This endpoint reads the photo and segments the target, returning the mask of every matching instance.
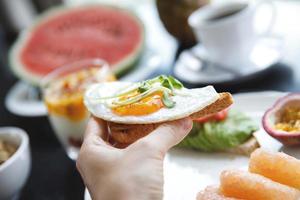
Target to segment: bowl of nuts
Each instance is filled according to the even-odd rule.
[[[0,129],[0,199],[2,200],[15,199],[25,184],[29,174],[31,166],[31,159],[30,152],[29,139],[26,132],[21,129],[13,127],[4,127]]]

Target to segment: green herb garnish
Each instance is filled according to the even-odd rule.
[[[173,108],[175,106],[176,102],[171,99],[170,95],[166,92],[164,90],[162,100],[164,105],[168,108]]]
[[[171,76],[161,75],[151,79],[147,80],[136,84],[128,87],[130,88],[126,91],[121,92],[113,96],[109,97],[104,97],[96,100],[100,101],[105,99],[106,100],[111,100],[109,104],[108,103],[109,107],[116,107],[131,104],[137,102],[146,97],[154,93],[155,92],[159,91],[163,92],[162,103],[168,108],[173,108],[175,105],[175,101],[172,100],[172,96],[174,95],[176,89],[178,90],[183,88],[183,84],[173,77]],[[137,90],[139,94],[135,96],[125,99],[121,99],[118,97],[128,94],[133,91],[135,91]]]
[[[130,104],[137,102],[146,97],[158,91],[164,92],[168,94],[172,91],[167,88],[160,86],[156,86],[151,88],[145,92],[132,97],[128,98],[124,100],[122,100],[116,99],[116,101],[112,101],[112,103],[111,107],[115,107],[122,106]]]
[[[158,78],[157,76],[157,78],[162,85],[163,86],[168,88],[172,90],[176,89],[180,89],[184,87],[183,86],[182,83],[178,81],[178,80],[171,76],[160,75]]]
[[[173,91],[174,89],[173,85],[172,84],[169,79],[164,79],[161,84],[162,86],[167,88]]]
[[[150,89],[151,87],[151,85],[147,82],[145,81],[144,80],[138,88],[138,92],[141,93],[143,93]]]
[[[168,76],[168,78],[170,82],[174,88],[179,89],[183,88],[183,84],[179,81],[173,77],[172,76]]]
[[[138,88],[137,89],[140,94],[138,97],[135,97],[131,99],[129,99],[124,102],[116,102],[114,103],[118,105],[123,104],[133,103],[138,100],[139,100],[148,96],[154,92],[159,91],[163,91],[163,95],[162,100],[164,105],[168,108],[172,108],[175,106],[175,102],[172,100],[171,96],[174,95],[174,89],[179,89],[183,88],[183,84],[173,77],[172,76],[160,75],[160,76],[141,82]]]

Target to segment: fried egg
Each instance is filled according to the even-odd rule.
[[[112,107],[110,106],[112,101],[110,97],[115,96],[123,90],[135,84],[136,83],[124,82],[108,82],[95,84],[90,86],[85,93],[84,100],[84,104],[94,117],[100,118],[107,121],[124,124],[145,124],[158,123],[175,120],[187,117],[201,110],[207,106],[215,102],[219,97],[219,95],[216,91],[213,86],[208,86],[201,88],[191,89],[183,88],[176,90],[175,94],[170,97],[175,104],[171,108],[163,105],[162,100],[162,93],[158,92],[152,94],[144,98],[137,103],[125,105],[126,106]],[[131,96],[129,95],[135,95],[130,93],[120,97],[125,100]]]

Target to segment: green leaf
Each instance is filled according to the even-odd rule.
[[[168,93],[166,92],[164,92],[163,95],[162,100],[164,105],[168,108],[173,108],[175,106],[176,102],[172,100]]]
[[[162,86],[167,88],[171,90],[173,90],[174,89],[172,84],[169,80],[169,79],[166,78],[166,80],[165,78],[161,84]]]
[[[167,79],[167,76],[165,75],[160,75],[159,74],[158,79],[161,83],[166,79]]]
[[[183,84],[179,81],[178,80],[171,76],[161,75],[158,76],[152,79],[150,79],[146,81],[145,81],[149,86],[149,87],[153,84],[159,82],[162,86],[172,90],[176,89],[180,89],[183,88]]]
[[[179,81],[173,77],[172,76],[168,76],[168,79],[174,88],[179,89],[183,88],[183,84]]]
[[[151,87],[151,86],[147,81],[143,81],[145,82],[142,82],[141,86],[138,87],[138,91],[139,93],[143,93],[150,89]]]
[[[207,151],[222,151],[228,149],[233,148],[247,141],[252,136],[254,131],[258,130],[257,123],[243,113],[233,110],[231,110],[226,120],[220,122],[212,121],[203,123],[203,124],[195,122],[193,126],[192,133],[187,136],[179,145],[180,147],[190,148]]]
[[[173,90],[174,88],[171,82],[168,77],[164,75],[160,75],[159,79],[161,83],[162,86],[167,88]]]

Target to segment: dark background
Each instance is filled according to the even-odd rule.
[[[40,200],[47,199],[62,199],[83,200],[84,186],[75,166],[75,163],[68,158],[55,136],[48,122],[47,117],[28,118],[15,116],[7,111],[4,106],[4,98],[10,88],[17,80],[12,74],[9,69],[7,61],[7,51],[17,35],[8,32],[0,27],[0,116],[0,126],[16,126],[24,129],[29,133],[32,155],[32,170],[28,181],[20,196],[21,199],[36,199]],[[277,29],[284,30],[284,35],[287,42],[286,53],[281,62],[273,66],[263,74],[251,78],[243,82],[215,85],[218,91],[243,92],[269,90],[290,91],[297,92],[300,88],[300,65],[299,61],[300,55],[300,45],[299,41],[300,29],[294,26],[295,24],[288,20],[295,20],[300,19],[300,7],[299,2],[287,1],[281,2],[277,5],[281,24],[277,24]],[[184,48],[180,47],[178,53]],[[291,16],[292,13],[299,14]],[[193,87],[196,85],[187,85]]]
[[[30,140],[32,160],[32,169],[27,183],[21,193],[20,199],[31,200],[52,200],[54,199],[59,200],[61,199],[82,200],[84,193],[84,186],[80,176],[76,169],[75,163],[68,158],[64,150],[55,136],[46,117],[34,117],[29,118],[16,116],[7,111],[4,105],[4,100],[7,93],[12,86],[18,81],[9,69],[7,62],[7,52],[8,48],[14,39],[14,37],[5,35],[3,29],[0,29],[0,103],[0,126],[16,126],[22,128],[29,134]],[[19,177],[11,177],[16,179]]]

